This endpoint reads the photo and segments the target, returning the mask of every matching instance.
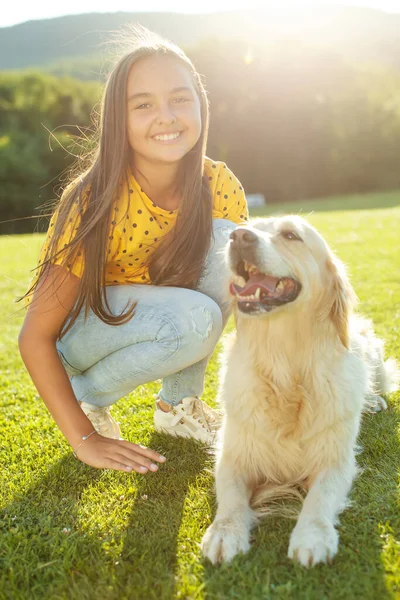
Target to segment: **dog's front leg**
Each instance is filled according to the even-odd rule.
[[[236,554],[247,552],[250,546],[250,532],[253,521],[253,513],[249,505],[249,501],[251,493],[247,476],[238,470],[232,461],[222,456],[216,468],[216,484],[218,508],[215,519],[204,535],[202,542],[202,550],[205,557],[209,558],[213,564],[231,561]]]
[[[334,526],[338,515],[344,508],[346,504],[346,499],[356,472],[354,456],[339,468],[329,468],[317,476],[312,484],[295,527],[291,535],[288,554],[289,558],[296,560],[304,566],[312,566],[320,562],[329,562],[337,552],[339,536]]]

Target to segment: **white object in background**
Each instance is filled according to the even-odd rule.
[[[248,194],[246,196],[248,207],[252,207],[263,206],[265,205],[265,199],[263,194]]]

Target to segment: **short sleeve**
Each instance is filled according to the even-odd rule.
[[[243,187],[238,179],[229,169],[224,163],[210,161],[206,166],[206,174],[208,177],[213,198],[213,219],[220,218],[229,220],[239,225],[243,225],[247,223],[249,217],[247,204],[245,194]]]
[[[75,236],[80,223],[80,215],[77,209],[71,211],[64,228],[59,238],[56,248],[56,252],[59,252],[68,246]],[[83,256],[82,252],[78,250],[73,260],[66,260],[66,253],[62,252],[49,261],[53,264],[65,266],[69,271],[78,277],[81,278],[83,274],[84,266]],[[40,265],[48,256],[50,243],[53,238],[53,234],[58,215],[58,210],[56,210],[51,219],[45,240],[40,254],[39,263]]]

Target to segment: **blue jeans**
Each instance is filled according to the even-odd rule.
[[[205,370],[210,356],[218,341],[229,314],[229,304],[227,288],[228,273],[223,254],[230,234],[237,226],[229,220],[215,219],[213,223],[213,237],[198,286],[196,291],[181,288],[134,284],[106,287],[106,295],[113,314],[120,314],[128,302],[137,301],[134,315],[127,323],[114,327],[103,322],[91,310],[85,322],[83,310],[72,327],[57,345],[57,350],[69,377],[77,399],[100,407],[109,406],[142,384],[162,378],[162,387],[159,394],[164,401],[172,405],[178,404],[184,397],[200,396],[203,391]]]

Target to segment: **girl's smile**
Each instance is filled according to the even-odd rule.
[[[184,132],[180,131],[176,131],[178,132],[168,133],[162,133],[154,135],[152,139],[153,139],[158,142],[169,143],[176,141],[182,134]]]

